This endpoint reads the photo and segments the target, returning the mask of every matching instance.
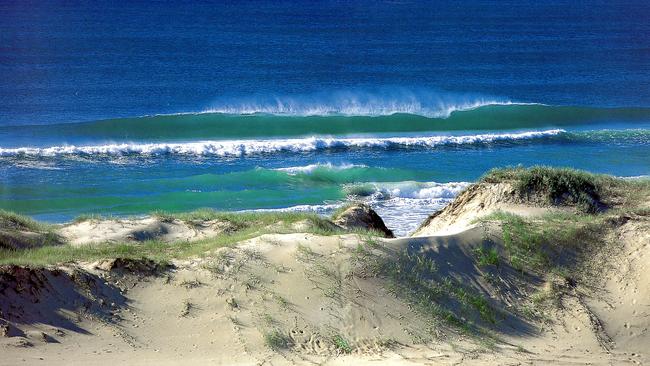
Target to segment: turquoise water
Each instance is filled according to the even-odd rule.
[[[160,6],[144,3],[116,4],[0,3],[0,207],[58,223],[82,214],[142,215],[154,210],[184,211],[205,207],[226,210],[289,209],[327,213],[351,198],[372,204],[398,234],[405,234],[486,171],[496,166],[541,164],[573,167],[625,177],[650,175],[650,27],[647,2],[577,3],[564,1],[495,3],[480,0],[461,3],[379,2],[324,2],[305,4],[259,1],[227,4],[173,2]]]
[[[410,231],[429,213],[445,204],[469,183],[494,166],[544,164],[574,167],[622,176],[642,175],[650,171],[650,109],[593,109],[524,105],[490,105],[466,111],[455,111],[445,118],[400,114],[372,117],[338,115],[311,117],[267,115],[232,115],[214,114],[148,117],[123,121],[102,121],[71,125],[4,128],[1,133],[16,146],[0,147],[0,169],[3,177],[0,188],[0,207],[29,214],[45,220],[64,221],[83,213],[137,215],[157,210],[184,211],[205,207],[226,210],[284,209],[309,210],[325,214],[349,199],[363,200],[373,205],[401,235]],[[490,119],[499,125],[489,129],[481,128]],[[28,138],[32,145],[24,146],[20,140]]]

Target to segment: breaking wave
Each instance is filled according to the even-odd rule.
[[[64,145],[39,148],[35,147],[0,148],[0,156],[50,156],[73,155],[190,155],[239,156],[280,153],[298,153],[332,149],[388,149],[411,148],[430,148],[447,145],[471,145],[536,139],[560,135],[566,131],[559,129],[510,133],[406,137],[339,138],[335,137],[317,137],[290,139],[205,141],[181,143],[130,143],[84,146]]]

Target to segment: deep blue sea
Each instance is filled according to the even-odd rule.
[[[373,205],[396,232],[403,235],[491,167],[540,164],[573,167],[625,177],[650,175],[650,3],[642,1],[567,1],[467,2],[372,1],[285,2],[273,1],[217,2],[99,2],[12,1],[0,3],[0,207],[58,223],[82,214],[139,215],[156,210],[183,211],[204,207],[226,210],[290,209],[327,213],[348,199],[362,199]]]

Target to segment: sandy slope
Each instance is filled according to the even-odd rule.
[[[543,204],[535,205],[528,201],[524,203],[517,196],[513,187],[510,183],[477,183],[469,187],[458,196],[453,202],[429,217],[412,235],[416,237],[420,236],[447,235],[459,233],[475,226],[476,219],[487,216],[497,211],[507,212],[523,216],[534,216],[563,209],[556,207],[552,207]]]
[[[483,246],[502,246],[499,226],[484,223],[451,235],[390,239],[371,239],[357,235],[321,236],[300,233],[264,235],[192,260],[175,261],[167,268],[149,262],[132,260],[74,264],[45,269],[3,267],[0,273],[0,331],[1,365],[32,364],[70,365],[117,364],[152,365],[184,364],[191,365],[214,364],[276,365],[287,364],[443,364],[513,365],[526,364],[648,364],[650,281],[646,269],[650,262],[650,217],[617,217],[606,239],[612,244],[585,263],[585,275],[574,282],[518,271],[506,265],[482,267],[477,264],[475,250]],[[436,217],[460,228],[484,212],[479,201],[485,201],[483,207],[517,210],[523,207],[503,199],[508,187],[490,187],[460,199]],[[532,294],[558,292],[559,306],[550,308],[543,317],[523,316]],[[454,290],[459,289],[486,300],[494,315],[493,323],[472,306],[462,302]],[[281,334],[288,348],[273,351],[264,337],[270,334]],[[438,288],[431,300],[417,302],[429,290],[428,283],[450,283],[447,289]],[[473,330],[468,332],[433,314],[442,311]],[[146,224],[139,222],[117,226],[115,231]],[[350,354],[340,344],[340,339],[350,345]],[[532,215],[539,209],[533,207],[527,212]]]
[[[107,219],[103,220],[91,219],[66,225],[59,230],[59,234],[71,244],[77,246],[95,243],[138,242],[149,240],[157,240],[167,242],[195,240],[212,237],[232,229],[232,224],[223,221],[213,220],[201,222],[197,222],[192,225],[180,220],[165,220],[155,217],[148,217],[140,219]]]

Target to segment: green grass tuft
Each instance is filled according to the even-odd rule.
[[[496,221],[501,223],[503,244],[506,258],[514,269],[520,270],[549,272],[558,269],[558,263],[565,259],[566,255],[572,255],[591,248],[596,248],[603,242],[604,232],[611,225],[607,222],[612,217],[603,215],[572,214],[567,212],[555,212],[532,218],[526,218],[514,214],[498,211],[479,220],[481,221]]]
[[[280,350],[289,348],[291,344],[291,340],[288,336],[276,329],[271,331],[264,334],[264,342],[266,346],[275,351],[279,351]]]
[[[352,348],[348,341],[343,337],[340,335],[335,335],[332,340],[336,348],[342,353],[350,353],[352,352]]]
[[[621,184],[622,180],[610,176],[594,174],[570,168],[557,168],[545,166],[537,166],[526,168],[520,166],[506,168],[492,169],[481,178],[481,182],[494,183],[509,181],[514,182],[520,196],[528,198],[537,195],[543,196],[551,203],[556,204],[567,203],[574,204],[583,211],[591,213],[602,210],[604,205],[601,198],[606,191],[614,185]]]
[[[348,209],[358,204],[358,202],[349,202],[342,205],[335,210],[330,216],[332,220],[336,220],[340,215]]]
[[[479,266],[483,266],[483,267],[492,265],[493,266],[499,266],[499,254],[497,249],[493,247],[489,248],[480,247],[473,250],[476,256]]]
[[[50,231],[53,227],[50,225],[38,222],[27,216],[22,215],[12,212],[0,209],[0,229],[11,230],[15,230],[36,231],[41,232]]]

